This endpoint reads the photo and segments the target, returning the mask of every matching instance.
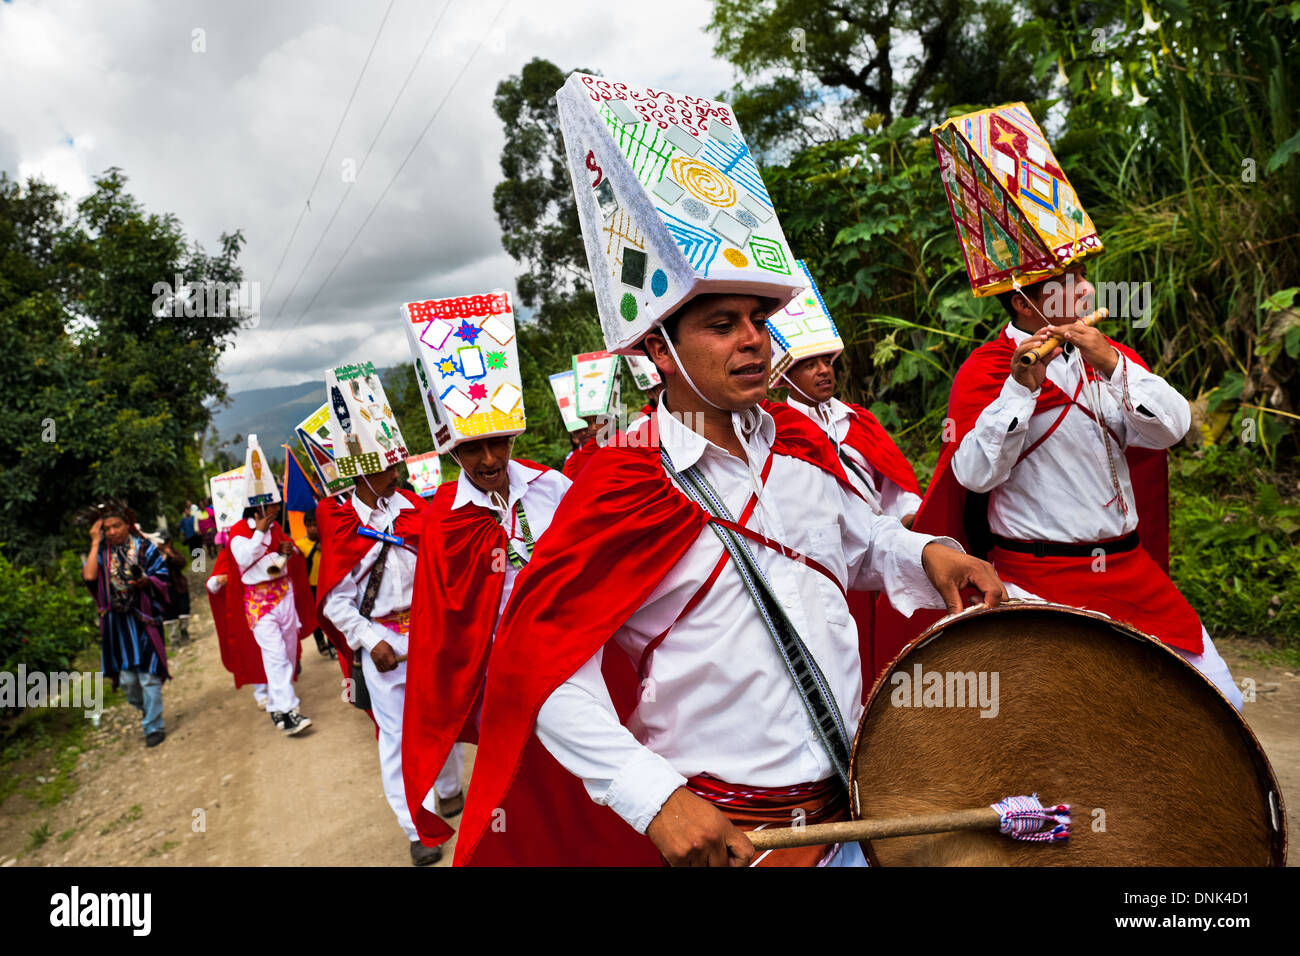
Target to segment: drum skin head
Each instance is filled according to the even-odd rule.
[[[1181,657],[1146,634],[1092,612],[1035,602],[1017,602],[994,609],[976,609],[940,622],[905,648],[873,689],[857,733],[851,771],[855,786],[854,816],[867,819],[975,808],[1014,795],[1037,793],[1044,805],[1068,803],[1072,812],[1071,839],[1061,843],[1018,842],[991,829],[866,841],[861,845],[871,865],[1156,866],[1282,866],[1286,859],[1286,828],[1280,791],[1263,751],[1239,714],[1214,686]],[[967,689],[978,689],[982,671],[986,703],[991,700],[996,672],[996,709],[965,698]]]

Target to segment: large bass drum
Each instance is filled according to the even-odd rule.
[[[1267,758],[1246,723],[1220,692],[1185,660],[1149,636],[1097,613],[1039,602],[1013,602],[994,609],[974,609],[937,623],[905,648],[874,687],[856,735],[852,765],[854,817],[877,818],[987,806],[1009,795],[1037,793],[1044,803],[1072,805],[1071,837],[1064,843],[1017,842],[990,829],[864,841],[862,847],[871,865],[1284,866],[1287,833],[1281,793]]]

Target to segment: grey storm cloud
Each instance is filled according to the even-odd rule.
[[[410,299],[513,288],[518,266],[504,253],[491,201],[506,133],[491,107],[496,85],[537,55],[568,69],[585,65],[611,76],[714,96],[735,81],[731,69],[712,55],[709,0],[660,0],[651,14],[639,6],[588,0],[395,0],[300,2],[222,0],[167,5],[134,0],[13,0],[0,5],[0,85],[6,92],[0,123],[0,170],[47,179],[76,199],[111,165],[123,168],[132,191],[150,211],[175,213],[191,239],[213,250],[221,233],[241,229],[247,242],[240,260],[246,279],[260,283],[262,316],[258,327],[240,332],[221,365],[231,391],[301,381],[355,355],[389,365],[408,359],[397,308]],[[333,148],[325,154],[382,21],[383,29]],[[381,135],[374,138],[436,21],[437,29]],[[392,178],[454,82],[455,88],[397,178]],[[320,176],[280,271],[275,271],[319,169]],[[324,229],[342,198],[332,229]],[[344,172],[360,169],[350,186]]]

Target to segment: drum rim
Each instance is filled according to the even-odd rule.
[[[857,789],[859,743],[868,714],[887,683],[884,679],[910,653],[935,635],[958,621],[965,621],[992,614],[1051,611],[1094,620],[1107,625],[1126,637],[1154,645],[1199,676],[1218,697],[1232,717],[1239,733],[1251,747],[1252,759],[1257,771],[1267,780],[1275,800],[1280,825],[1270,832],[1270,867],[1285,867],[1288,847],[1288,827],[1283,795],[1266,752],[1240,712],[1233,706],[1220,689],[1177,653],[1158,639],[1129,624],[1096,611],[1039,600],[1013,599],[993,608],[977,605],[941,618],[901,648],[875,682],[866,700],[852,744],[849,772],[852,790],[849,809],[852,819],[860,819]],[[881,866],[871,840],[859,844],[870,866]]]

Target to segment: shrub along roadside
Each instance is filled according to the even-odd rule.
[[[1230,636],[1267,639],[1276,646],[1300,651],[1300,503],[1295,475],[1267,470],[1258,454],[1244,447],[1214,446],[1198,452],[1181,452],[1171,457],[1171,575],[1213,637]]]
[[[98,634],[95,602],[81,583],[82,556],[68,550],[53,567],[43,569],[14,565],[0,552],[0,670],[14,672],[21,663],[30,671],[58,671],[70,669],[78,655],[92,644]]]

